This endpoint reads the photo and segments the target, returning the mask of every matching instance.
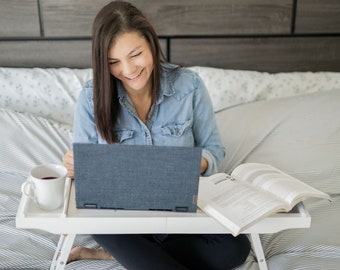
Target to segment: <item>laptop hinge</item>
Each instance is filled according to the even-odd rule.
[[[193,198],[192,203],[195,205],[197,205],[197,195],[193,195]]]
[[[188,207],[177,207],[179,206],[175,207],[175,211],[180,212],[188,212]]]
[[[84,204],[84,208],[95,209],[97,208],[97,204]]]

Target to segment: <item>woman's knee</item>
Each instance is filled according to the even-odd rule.
[[[232,253],[233,258],[231,264],[235,265],[233,267],[239,266],[240,265],[244,263],[248,256],[250,252],[251,246],[250,242],[247,236],[243,234],[236,237],[235,238],[234,248],[231,253]]]
[[[209,261],[210,265],[210,269],[232,269],[244,263],[248,256],[250,251],[251,247],[250,241],[246,235],[241,235],[234,237],[229,234],[227,235],[218,235],[218,240],[215,244],[215,247],[210,250],[214,253],[210,253],[210,257]]]
[[[212,269],[216,270],[221,269],[225,270],[227,269],[231,269],[242,264],[246,259],[250,251],[250,243],[248,238],[246,235],[242,235],[235,237],[229,234],[204,234],[202,235],[171,235],[163,242],[163,246],[166,250],[190,269],[200,270],[201,269]]]

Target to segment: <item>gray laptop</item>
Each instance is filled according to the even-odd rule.
[[[149,146],[110,144],[74,144],[73,148],[74,152],[75,185],[76,197],[76,208],[104,209],[149,210],[195,212],[197,208],[196,204],[200,172],[201,148],[189,147]]]

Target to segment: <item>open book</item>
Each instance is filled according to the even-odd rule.
[[[329,195],[318,190],[269,165],[256,163],[246,163],[240,165],[234,169],[231,176],[223,173],[216,174],[208,177],[201,177],[200,180],[198,200],[198,206],[206,213],[214,218],[225,226],[235,236],[262,219],[274,213],[283,211],[288,212],[298,203],[308,198],[316,197],[331,200]]]

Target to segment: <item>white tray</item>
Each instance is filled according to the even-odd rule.
[[[71,179],[67,178],[65,184],[64,199],[64,203],[58,208],[54,210],[47,211],[40,208],[39,207],[32,199],[24,194],[22,194],[22,196],[18,209],[17,213],[17,217],[21,217],[25,218],[30,217],[66,217],[68,209],[70,193],[71,185]]]
[[[152,211],[138,211],[99,209],[77,209],[75,202],[75,190],[73,181],[68,180],[65,190],[65,201],[63,206],[53,211],[44,211],[39,208],[30,199],[23,195],[18,209],[16,220],[16,226],[19,228],[34,229],[39,229],[58,234],[109,234],[132,233],[230,233],[225,227],[211,217],[208,216],[200,210],[195,213],[188,213]],[[299,203],[290,213],[278,213],[263,220],[243,232],[246,233],[273,233],[284,229],[295,228],[306,228],[310,227],[311,218],[303,203]]]

